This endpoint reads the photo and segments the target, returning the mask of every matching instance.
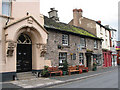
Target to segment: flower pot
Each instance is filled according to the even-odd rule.
[[[95,67],[94,66],[93,71],[96,71],[97,69],[97,67]]]
[[[44,77],[48,77],[49,75],[48,71],[47,70],[43,70],[41,73],[41,76]]]
[[[63,71],[63,75],[67,75],[67,71]]]

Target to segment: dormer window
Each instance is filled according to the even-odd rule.
[[[2,15],[9,16],[11,16],[11,0],[2,0]]]

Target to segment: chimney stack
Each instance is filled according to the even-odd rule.
[[[79,26],[79,20],[82,16],[83,10],[81,9],[73,9],[73,25],[78,26]]]
[[[56,8],[50,8],[51,11],[48,12],[49,16],[49,18],[55,20],[55,21],[59,21],[59,18],[57,13],[58,11],[54,9]]]
[[[80,15],[78,15],[80,19],[82,16],[83,10],[82,9],[78,9],[78,13]]]

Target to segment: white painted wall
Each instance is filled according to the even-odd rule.
[[[112,56],[112,66],[117,66],[117,56],[114,57],[115,61],[114,63],[113,58]]]
[[[116,35],[117,37],[116,32],[117,31],[112,30],[111,32],[111,36],[112,40],[111,38],[112,43],[112,47],[111,48],[112,54],[117,54],[115,47],[117,45],[116,38],[117,40]],[[112,66],[117,66],[117,56],[112,56]],[[114,48],[113,46],[114,44]],[[115,63],[114,61],[115,59]],[[113,59],[113,57],[114,57],[114,58]]]
[[[104,29],[106,28],[100,27],[101,26],[96,23],[96,27],[97,37],[101,38],[105,41],[102,42],[102,47],[103,49],[107,49],[110,50],[110,44],[109,35],[109,31],[107,30]],[[107,41],[106,42],[106,40],[107,40]]]
[[[115,46],[118,44],[116,43],[117,37],[116,38],[117,34],[116,35],[117,32],[112,30],[111,32],[112,42],[113,43],[113,41]],[[112,44],[112,45],[113,45],[114,44]]]
[[[37,39],[36,37],[33,41],[38,40],[38,41],[42,40],[41,43],[46,44],[47,42],[47,33],[34,21],[33,20],[33,24],[29,24],[25,19],[22,23],[22,21],[16,24],[11,26],[5,30],[2,28],[5,27],[5,23],[7,22],[8,18],[4,16],[2,16],[2,3],[1,1],[3,0],[0,0],[0,41],[1,39],[0,46],[0,67],[4,67],[0,70],[0,74],[2,72],[12,72],[16,71],[16,47],[14,48],[14,52],[12,57],[6,57],[6,53],[8,46],[8,42],[4,42],[10,40],[15,41],[14,39],[15,35],[17,37],[15,34],[18,29],[19,31],[18,27],[19,28],[23,26],[30,26],[30,27],[32,26],[36,28],[37,30],[37,31],[33,30],[35,32],[39,31],[38,32],[40,33],[41,38]],[[15,22],[18,20],[19,20],[27,16],[26,13],[29,12],[29,16],[31,16],[37,20],[41,25],[42,27],[44,24],[43,14],[42,16],[40,13],[40,11],[39,0],[11,0],[13,1],[12,4],[12,16],[10,16],[14,19],[10,19],[10,20],[8,24]],[[34,49],[34,50],[36,54],[34,55],[38,55],[36,57],[36,62],[37,60],[36,64],[37,64],[35,68],[33,64],[33,67],[35,69],[43,69],[44,64],[42,63],[44,63],[44,59],[42,58],[40,58],[40,50],[38,49]],[[36,43],[40,43],[39,42],[35,42],[33,46],[36,48]],[[6,41],[5,39],[5,33],[6,35]],[[37,33],[35,36],[37,37]],[[15,39],[17,39],[16,37]],[[34,58],[33,60],[35,60]],[[40,66],[41,65],[43,66]]]
[[[13,7],[12,12],[12,17],[17,18],[15,19],[20,19],[22,17],[26,16],[26,15],[28,11],[29,15],[31,15],[37,17],[40,13],[39,3],[38,2],[34,2],[35,1],[33,0],[33,2],[29,2],[25,2],[26,0],[20,2],[19,0],[15,0],[17,1],[13,1],[12,4],[12,9]],[[16,15],[16,13],[17,13],[17,14]]]
[[[118,30],[118,41],[120,41],[120,30]]]
[[[33,16],[42,26],[44,25],[44,21],[43,16],[44,15],[40,14],[40,0],[12,0],[12,5],[11,16],[9,17],[15,18],[11,20],[10,19],[9,24],[15,22],[15,21],[25,17],[27,16],[27,11],[29,14],[29,16]],[[0,15],[2,15],[2,0],[0,0]]]
[[[41,18],[42,15],[40,15],[40,5],[39,0],[29,0],[31,1],[25,0],[15,0],[17,1],[13,1],[12,4],[12,17],[16,18],[14,19],[16,20],[20,19],[26,16],[27,16],[27,11],[29,14],[29,15],[33,16],[43,27],[44,22]]]

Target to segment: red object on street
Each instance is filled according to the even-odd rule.
[[[105,51],[107,52],[103,52],[103,59],[104,57],[103,67],[108,67],[112,66],[112,60],[111,56],[112,56],[110,51]]]
[[[117,64],[120,65],[120,51],[117,51]]]

